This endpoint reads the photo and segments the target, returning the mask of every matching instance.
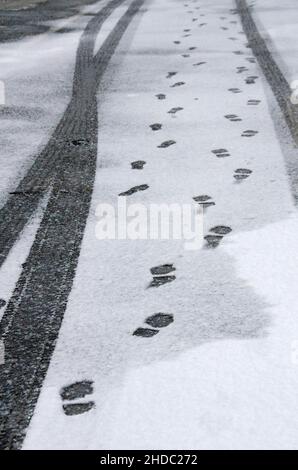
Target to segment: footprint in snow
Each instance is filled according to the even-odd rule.
[[[146,184],[144,184],[137,186],[133,187],[126,191],[119,194],[119,196],[129,196],[137,192],[146,190],[150,187]]]
[[[176,278],[176,276],[175,275],[171,275],[169,276],[154,276],[149,286],[149,288],[154,287],[158,287],[167,283],[173,282]]]
[[[234,37],[229,37],[228,39],[232,41],[238,40],[238,38]]]
[[[249,76],[251,77],[247,77],[245,80],[246,84],[255,84],[255,80],[259,77],[257,76]]]
[[[95,405],[94,401],[80,402],[73,403],[73,400],[81,399],[86,397],[86,395],[91,395],[93,392],[93,382],[88,380],[84,380],[86,381],[76,382],[67,386],[63,387],[60,392],[60,395],[63,401],[67,403],[63,403],[63,409],[64,413],[68,416],[77,415],[85,413],[89,411],[96,406]],[[72,403],[68,403],[70,401]]]
[[[214,149],[216,150],[212,150],[213,155],[214,154],[219,158],[229,157],[230,155],[227,149]]]
[[[234,114],[231,114],[223,116],[230,121],[233,122],[237,122],[242,121],[242,119],[236,115]]]
[[[202,27],[208,24],[206,23],[201,23],[200,22],[199,27]]]
[[[184,109],[182,108],[184,107],[175,107],[171,108],[168,112],[170,114],[174,115],[178,112]]]
[[[202,195],[193,197],[193,198],[194,201],[199,203],[199,205],[205,209],[206,209],[210,207],[215,205],[215,202],[213,202],[211,197],[207,195]]]
[[[160,130],[162,128],[162,124],[158,123],[153,123],[155,124],[151,124],[149,127],[154,131]]]
[[[176,144],[177,143],[173,140],[167,140],[169,141],[165,141],[161,143],[158,147],[159,148],[166,148],[172,145]]]
[[[207,63],[202,61],[194,64],[192,65],[194,66],[199,66]]]
[[[134,331],[133,335],[136,336],[147,337],[147,338],[155,336],[159,331],[160,328],[163,328],[169,326],[174,320],[174,316],[171,314],[157,313],[145,319],[145,323],[154,328],[155,329],[147,328],[138,328],[138,329]]]
[[[172,42],[175,44],[179,44],[182,42],[178,40],[176,40]]]
[[[254,57],[248,57],[244,59],[251,63],[255,63],[256,61]]]
[[[229,234],[232,230],[230,227],[226,226],[216,226],[210,229],[211,234],[206,235],[204,238],[206,240],[208,249],[209,248],[216,248],[219,244],[225,235]]]
[[[161,93],[154,95],[160,100],[164,100],[166,97],[166,95]]]
[[[143,168],[146,163],[145,161],[141,160],[136,160],[138,161],[131,162],[131,165],[132,169],[136,169],[139,170],[143,169]]]
[[[182,54],[182,57],[187,58],[191,56],[188,54]]]
[[[234,51],[232,52],[236,55],[244,55],[244,52],[240,50],[236,50],[238,51]]]
[[[248,71],[248,69],[244,66],[238,66],[237,69],[237,73],[242,73],[246,71]]]
[[[232,231],[232,229],[230,227],[221,225],[219,225],[210,229],[210,232],[215,233],[217,235],[226,235]]]
[[[175,83],[169,86],[173,88],[175,87],[178,87],[186,84],[184,83],[186,82],[180,81]]]
[[[89,140],[87,139],[75,139],[69,142],[72,145],[77,147],[78,146],[88,145],[89,144]]]
[[[205,239],[207,243],[207,247],[210,248],[216,248],[219,244],[220,242],[223,238],[223,236],[215,235],[207,235],[203,238]]]
[[[174,320],[174,318],[172,314],[157,313],[145,319],[145,323],[155,328],[161,328],[169,326]]]
[[[151,268],[150,271],[152,275],[163,275],[168,274],[176,270],[176,268],[172,265],[174,264],[163,264],[165,265],[161,265]]]
[[[191,29],[184,29],[183,32],[187,33],[191,31]]]
[[[248,130],[244,131],[241,135],[241,136],[246,137],[251,137],[256,135],[257,133],[258,135],[258,131],[252,130]]]
[[[179,72],[168,72],[167,76],[165,77],[169,79],[170,78],[171,78],[177,74]]]
[[[190,51],[195,50],[198,48],[194,46],[192,46],[188,48]]]
[[[225,31],[229,29],[228,27],[221,27],[221,29]]]
[[[152,329],[148,328],[139,328],[134,331],[133,336],[138,336],[148,338],[155,336],[159,331],[159,330]]]
[[[238,168],[240,169],[236,169],[234,173],[234,179],[237,181],[241,181],[248,178],[252,172],[253,171],[248,169],[242,168]]]

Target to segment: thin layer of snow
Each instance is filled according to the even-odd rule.
[[[0,103],[0,136],[1,140],[0,155],[1,174],[0,187],[0,205],[6,199],[7,193],[16,187],[18,180],[22,178],[32,163],[37,153],[43,148],[52,132],[62,116],[70,100],[72,89],[72,82],[77,46],[82,32],[90,17],[81,15],[77,15],[65,20],[51,21],[51,28],[48,33],[0,45],[0,79],[5,85],[5,103]],[[82,7],[82,13],[97,12],[106,2],[99,1],[94,5]],[[1,113],[2,104],[14,110],[13,116]],[[57,33],[58,29],[71,26],[74,30],[65,34]]]
[[[260,78],[254,86],[245,84],[246,75],[260,75],[258,68],[244,59],[251,53],[246,47],[239,19],[228,11],[235,6],[231,0],[199,1],[200,9],[191,16],[179,1],[147,1],[145,11],[134,20],[111,63],[98,97],[100,118],[98,168],[92,203],[76,276],[54,355],[24,445],[24,449],[209,448],[297,448],[298,415],[296,401],[298,376],[291,344],[298,338],[295,290],[297,284],[298,220],[292,201],[284,160],[268,109],[264,88]],[[131,196],[128,202],[151,203],[190,202],[193,196],[208,194],[217,203],[205,213],[205,231],[218,224],[230,225],[233,231],[216,250],[184,251],[183,241],[98,241],[95,236],[96,208],[100,202],[117,204],[117,194],[139,184],[149,184],[149,189]],[[64,416],[60,394],[61,387],[80,380],[94,380],[94,394],[87,398],[95,401],[96,408],[80,416]],[[173,313],[175,322],[150,339],[132,336],[133,330],[144,325],[146,317],[157,312]],[[146,289],[151,279],[150,268],[163,263],[175,263],[177,279],[170,284],[154,289]],[[236,168],[253,169],[251,176],[241,184],[236,184],[232,175]],[[211,150],[226,147],[232,156],[218,160]],[[143,171],[130,170],[130,162],[139,159],[147,161]],[[177,144],[167,149],[156,148],[160,143],[173,138]],[[175,105],[185,108],[174,118],[166,112]],[[254,138],[241,137],[241,132],[250,129],[260,131]],[[238,114],[242,122],[230,122],[223,117],[227,114]],[[157,122],[163,123],[162,131],[152,132],[148,125]],[[259,107],[247,106],[247,99],[261,99]],[[237,66],[248,66],[247,74],[236,74]],[[187,59],[181,56],[193,46],[197,47]],[[185,28],[192,28],[192,36],[182,38]],[[170,70],[179,72],[170,80],[165,77]],[[239,87],[243,92],[235,95],[227,89]],[[185,86],[170,88],[176,81],[185,81]],[[155,98],[157,93],[166,93],[165,101]],[[203,66],[193,67],[198,61],[207,61]],[[232,52],[240,49],[244,51],[243,57]],[[228,24],[229,31],[220,30],[222,24]],[[192,21],[192,17],[200,17],[198,23]]]

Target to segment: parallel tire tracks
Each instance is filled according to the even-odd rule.
[[[113,0],[103,14],[103,10],[89,23],[84,38],[88,33],[87,50],[82,42],[79,47],[74,84],[74,96],[65,114],[49,142],[47,148],[38,158],[28,174],[20,184],[16,193],[7,203],[3,212],[6,216],[6,222],[1,223],[1,243],[2,257],[6,256],[13,243],[9,238],[10,234],[15,241],[22,228],[35,209],[46,188],[51,187],[50,197],[40,226],[33,244],[1,323],[5,348],[5,364],[0,367],[0,394],[1,398],[0,411],[0,449],[17,449],[21,447],[28,425],[33,414],[40,391],[55,345],[74,278],[90,204],[96,169],[98,121],[97,113],[96,92],[101,77],[121,38],[133,17],[139,10],[145,0],[134,0],[108,37],[94,58],[93,49],[98,30],[105,18],[124,0]],[[81,144],[75,147],[69,143],[74,139],[80,139]],[[9,226],[9,235],[3,237],[3,231]],[[14,216],[18,218],[18,223],[13,221]]]

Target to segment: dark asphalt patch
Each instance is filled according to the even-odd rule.
[[[232,122],[238,122],[243,120],[238,116],[234,114],[231,114],[223,116],[227,119]]]

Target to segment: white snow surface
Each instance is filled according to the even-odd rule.
[[[250,55],[238,16],[231,14],[232,0],[197,1],[147,0],[142,10],[131,23],[110,64],[98,94],[99,124],[98,168],[93,197],[75,280],[55,350],[23,448],[30,449],[297,449],[298,415],[297,399],[298,377],[297,341],[298,217],[293,203],[284,157],[269,110],[270,95],[257,65],[246,60]],[[209,194],[217,204],[206,211],[204,219],[205,233],[215,225],[229,225],[233,230],[216,250],[185,251],[183,241],[100,241],[95,238],[96,210],[99,203],[117,204],[117,194],[139,184],[149,184],[149,189],[129,197],[127,203],[188,203],[196,195]],[[63,83],[53,102],[48,104],[53,111],[43,132],[33,139],[32,149],[45,138],[69,100],[73,62],[79,34],[71,33],[63,47]],[[82,415],[68,417],[63,413],[60,392],[62,387],[81,380],[94,380],[95,391],[91,397],[97,407]],[[131,335],[136,328],[145,326],[145,318],[157,312],[173,313],[174,322],[151,339]],[[175,263],[177,280],[155,289],[146,289],[152,278],[149,268],[164,263]],[[20,153],[12,151],[14,161],[25,166],[30,163],[31,144],[26,130],[21,127],[27,147]],[[232,175],[237,168],[250,168],[253,172],[247,180],[237,184]],[[147,161],[143,171],[131,170],[130,162],[139,159]],[[211,151],[220,148],[229,149],[230,157],[218,159]],[[31,61],[30,77],[47,72]],[[169,138],[177,143],[166,149],[156,147]],[[254,85],[247,85],[244,78],[249,75],[259,76]],[[236,113],[243,121],[231,123],[225,116]],[[167,112],[176,105],[185,108],[173,117]],[[157,122],[163,123],[161,131],[153,132],[148,125]],[[240,136],[248,128],[259,133],[250,138]],[[258,106],[246,106],[249,99],[262,100]],[[249,71],[236,74],[238,66],[246,66]],[[13,101],[18,89],[16,82],[10,94]],[[7,182],[14,176],[12,169],[7,167]],[[32,47],[22,40],[20,47],[30,51]],[[40,107],[42,93],[41,87],[35,104]],[[155,98],[157,93],[166,93],[165,101]],[[178,71],[177,75],[167,80],[168,71]],[[186,82],[183,86],[170,88],[177,81]],[[228,88],[239,88],[241,93],[233,94]],[[184,29],[190,29],[192,35],[185,37]],[[2,183],[3,193],[9,183]],[[233,54],[237,50],[243,51],[243,55]],[[193,66],[202,60],[205,64]]]

